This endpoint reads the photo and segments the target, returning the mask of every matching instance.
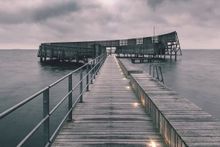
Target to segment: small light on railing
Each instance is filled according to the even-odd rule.
[[[145,105],[145,101],[142,97],[141,100],[141,101],[143,105]]]
[[[124,76],[123,80],[127,80]]]
[[[137,108],[139,105],[140,104],[136,102],[132,104],[134,108]]]
[[[126,89],[130,89],[130,86],[126,86]]]
[[[155,141],[151,141],[149,145],[151,147],[157,147]]]

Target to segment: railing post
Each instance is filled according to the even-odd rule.
[[[92,67],[93,62],[93,60],[90,65],[90,81],[91,79],[90,83],[93,84],[93,65]]]
[[[163,73],[162,72],[162,68],[160,66],[159,69],[161,77],[161,82],[164,83]]]
[[[103,60],[103,56],[102,57],[101,56],[99,60],[98,73],[100,71],[102,64]]]
[[[72,91],[72,75],[73,74],[69,75],[68,80],[68,92]],[[72,109],[72,92],[71,92],[68,97],[68,110]],[[68,117],[68,121],[72,121],[72,111],[71,111]]]
[[[155,77],[155,65],[153,65],[153,77]]]
[[[93,62],[93,68],[94,66],[93,72],[93,76],[95,80],[96,76],[96,58]]]
[[[89,64],[87,64],[86,69],[87,76],[86,77],[86,84],[87,88],[86,88],[88,92],[89,90]]]
[[[49,116],[49,87],[43,92],[43,116],[44,118],[48,116]],[[50,131],[50,125],[49,127],[50,123],[50,118],[48,117],[46,121],[44,123],[44,127],[43,125],[44,134],[43,132],[44,136],[44,141],[45,145],[49,142],[50,136],[49,137]]]
[[[80,99],[80,103],[84,102],[83,101],[83,69],[81,69],[80,74],[80,82],[81,80],[80,85],[80,96],[81,94]]]
[[[156,66],[156,77],[157,75],[156,79],[160,81],[158,70],[158,66]]]
[[[99,68],[100,62],[99,64],[100,58],[100,57],[97,58],[96,67],[96,76],[98,74]]]
[[[99,70],[97,71],[100,71],[101,67],[102,67],[104,59],[104,55],[101,57],[100,57]]]
[[[98,58],[96,58],[95,62],[96,60],[95,65],[95,77],[97,75],[98,65]]]

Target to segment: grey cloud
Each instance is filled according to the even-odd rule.
[[[154,11],[158,8],[158,10],[160,6],[164,4],[162,3],[170,3],[168,4],[173,5],[174,2],[175,4],[178,3],[184,3],[192,1],[193,0],[147,0],[147,2],[148,6],[152,8]]]
[[[218,31],[212,32],[218,28],[220,24],[220,20],[218,19],[220,16],[220,0],[214,0],[205,1],[197,0],[114,0],[109,6],[104,2],[108,0],[95,0],[91,1],[87,0],[66,0],[62,1],[58,0],[32,0],[33,2],[31,6],[25,4],[25,0],[20,0],[15,2],[20,5],[13,5],[13,8],[5,5],[5,9],[0,9],[0,36],[5,36],[0,39],[2,46],[7,43],[14,42],[21,45],[26,44],[33,44],[36,48],[41,42],[64,41],[75,41],[86,40],[107,39],[124,38],[145,36],[152,35],[152,27],[156,25],[158,34],[176,30],[179,34],[183,48],[202,48],[196,39],[200,36],[200,41],[214,40],[218,40],[220,36]],[[217,47],[218,42],[214,41],[212,45]],[[24,1],[21,5],[20,1]],[[4,2],[0,2],[1,6]]]
[[[154,9],[161,4],[164,0],[147,0],[149,6]]]
[[[34,21],[42,21],[47,19],[50,18],[62,16],[70,13],[73,12],[79,11],[80,9],[79,5],[76,2],[72,1],[64,3],[61,1],[55,5],[53,4],[48,6],[40,7],[37,9],[36,9],[32,12],[31,19]]]
[[[56,2],[57,3],[50,4],[51,1],[46,2],[48,3],[44,3],[41,5],[36,6],[38,7],[32,7],[18,8],[18,10],[12,11],[8,11],[5,9],[0,10],[0,23],[3,24],[12,24],[29,23],[33,23],[42,21],[46,21],[48,19],[62,16],[70,14],[70,13],[80,11],[81,7],[79,6],[77,2],[73,1],[64,2],[60,1]]]

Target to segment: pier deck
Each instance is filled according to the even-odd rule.
[[[187,147],[185,146],[194,147],[220,147],[220,121],[191,102],[187,99],[182,97],[153,78],[146,73],[142,73],[138,74],[133,73],[129,75],[132,87],[135,91],[145,107],[146,111],[150,113],[154,123],[159,130],[162,135],[169,146],[174,147]],[[120,60],[120,64],[123,70],[128,70],[124,73],[128,73],[133,70],[132,64],[127,60]]]
[[[73,122],[67,122],[62,129],[55,140],[52,146],[55,147],[59,147],[72,146],[76,147],[87,146],[103,147],[108,146],[114,146],[139,147],[154,146],[152,142],[156,143],[156,147],[161,147],[165,146],[163,139],[153,126],[153,123],[151,117],[145,113],[144,109],[139,104],[138,100],[130,87],[129,82],[122,73],[117,61],[114,56],[109,56],[103,66],[95,82],[91,87],[90,91],[85,94],[83,103],[79,103],[76,107],[73,112]]]

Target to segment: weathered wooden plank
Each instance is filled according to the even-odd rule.
[[[188,100],[180,96],[175,92],[158,82],[146,73],[142,74],[131,74],[130,79],[131,77],[131,84],[136,92],[143,98],[147,99],[148,104],[150,101],[151,105],[147,104],[145,109],[150,109],[152,117],[155,121],[158,116],[155,110],[155,108],[159,114],[160,112],[159,127],[162,134],[168,142],[172,142],[172,146],[179,144],[174,140],[176,140],[174,134],[179,136],[179,141],[181,137],[181,139],[187,146],[194,147],[220,147],[220,121],[209,114]],[[126,63],[124,67],[126,69],[134,65]],[[161,119],[161,117],[165,117],[165,119]]]
[[[147,141],[142,141],[136,140],[138,141],[127,141],[125,144],[125,141],[120,141],[104,142],[94,142],[96,141],[90,142],[63,142],[57,143],[52,146],[56,147],[60,147],[60,146],[64,147],[68,147],[72,146],[77,147],[89,147],[87,146],[96,147],[112,147],[110,146],[115,147],[142,147],[151,146],[151,141],[145,140]],[[159,142],[159,140],[156,144],[157,147],[164,147],[163,142]]]
[[[90,87],[90,91],[84,95],[84,102],[78,104],[75,108],[73,112],[73,122],[67,122],[63,127],[52,146],[56,147],[65,146],[76,146],[82,147],[86,146],[103,147],[129,147],[133,147],[150,146],[152,139],[157,145],[157,147],[161,147],[165,146],[163,139],[153,125],[152,119],[146,114],[136,98],[129,84],[129,80],[125,78],[121,70],[117,65],[117,62],[113,56],[109,56],[101,69],[100,73],[96,79],[94,84]]]

